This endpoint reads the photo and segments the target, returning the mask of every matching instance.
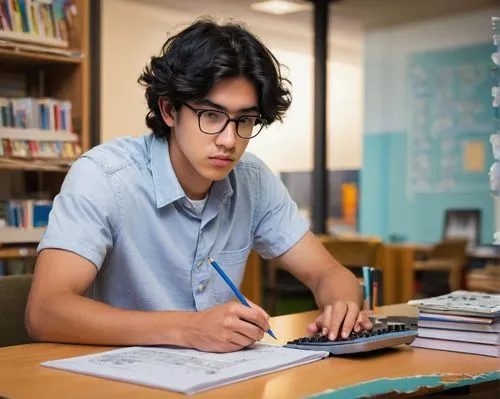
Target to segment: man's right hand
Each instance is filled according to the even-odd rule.
[[[248,346],[262,339],[264,333],[270,328],[269,323],[269,315],[262,309],[256,305],[250,308],[240,303],[234,302],[229,302],[194,314],[193,321],[188,333],[189,336],[190,346],[202,351],[213,352],[227,352],[236,351]]]

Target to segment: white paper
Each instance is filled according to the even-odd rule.
[[[251,347],[237,352],[225,353],[208,353],[190,349],[167,347],[128,347],[95,354],[44,362],[43,366],[143,385],[190,394],[239,381],[274,371],[312,362],[328,356],[329,352],[301,350],[259,343]]]
[[[451,311],[460,311],[472,314],[491,316],[495,316],[500,314],[500,295],[495,294],[467,291],[454,291],[452,293],[431,298],[424,299],[410,300],[408,304],[417,306],[421,309],[432,310]]]

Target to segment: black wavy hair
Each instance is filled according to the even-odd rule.
[[[233,22],[220,25],[208,17],[197,20],[191,25],[165,42],[159,55],[151,57],[150,64],[146,66],[138,80],[141,85],[145,87],[145,95],[149,110],[146,116],[146,124],[157,137],[168,138],[170,134],[170,127],[165,124],[160,112],[159,99],[163,97],[178,110],[184,102],[202,99],[206,96],[214,84],[225,78],[243,76],[255,85],[259,104],[259,110],[267,125],[281,119],[291,103],[290,81],[281,75],[280,65],[276,58],[262,42],[240,24]]]

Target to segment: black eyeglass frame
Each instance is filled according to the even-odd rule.
[[[236,119],[231,118],[226,112],[220,110],[214,109],[199,109],[195,108],[187,103],[182,104],[186,106],[193,111],[197,115],[198,119],[198,127],[204,134],[213,135],[219,134],[227,127],[230,122],[234,122],[236,126],[236,133],[239,137],[243,139],[248,140],[257,136],[262,130],[266,125],[266,121],[262,117],[254,115],[243,115]],[[207,112],[216,112],[222,114],[226,116],[226,121],[222,127],[219,131],[210,133],[203,130],[201,126],[201,119],[202,115]],[[260,127],[257,132],[248,137],[241,136],[239,133],[239,123],[242,118],[254,118],[259,122],[255,124],[254,127],[260,124]]]

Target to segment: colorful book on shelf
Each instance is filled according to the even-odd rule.
[[[7,32],[11,32],[44,38],[57,39],[63,41],[67,41],[69,37],[69,32],[71,25],[68,17],[68,10],[74,10],[75,6],[72,1],[68,0],[0,0],[0,36],[2,31]],[[13,40],[22,40],[22,36],[14,36]]]
[[[34,158],[39,159],[59,159],[57,158],[72,160],[79,156],[82,152],[79,144],[74,142],[60,141],[18,140],[6,139],[2,139],[0,142],[0,157],[26,158],[30,159]]]
[[[16,98],[0,98],[0,156],[9,157],[34,158],[60,158],[73,159],[82,153],[76,137],[72,133],[72,105],[70,101],[64,101],[51,98],[43,98],[37,99],[28,97]]]
[[[52,201],[48,200],[41,200],[25,199],[23,200],[9,200],[4,203],[6,222],[7,226],[27,228],[47,227],[49,214],[52,208]]]
[[[46,97],[42,98],[23,97],[19,98],[8,98],[0,97],[0,128],[19,128],[23,129],[30,128],[35,128],[45,130],[68,132],[72,132],[72,105],[70,101],[60,100]]]

